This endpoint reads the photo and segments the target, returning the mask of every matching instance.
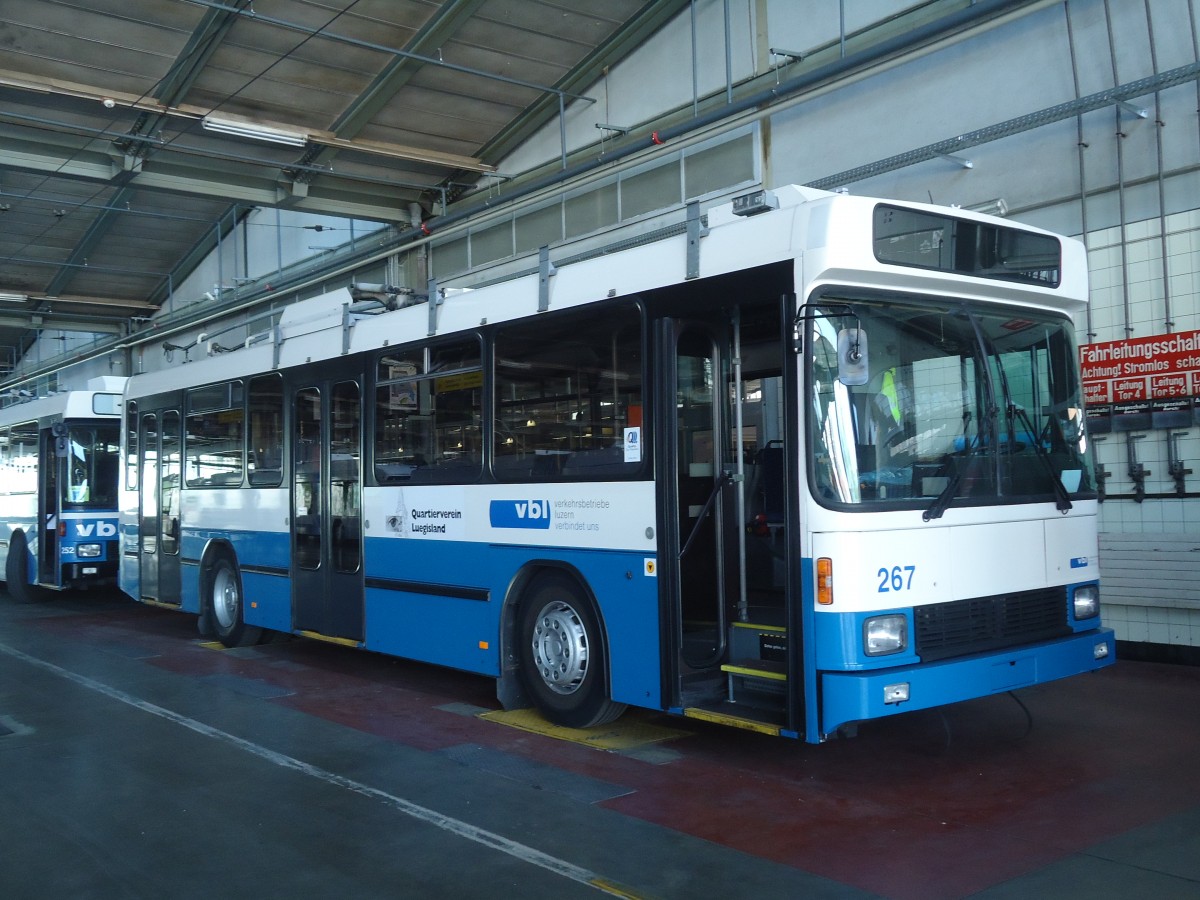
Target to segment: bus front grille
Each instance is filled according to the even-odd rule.
[[[1064,586],[915,607],[916,652],[925,662],[1026,644],[1069,634],[1066,591]]]

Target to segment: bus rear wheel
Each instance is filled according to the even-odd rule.
[[[245,624],[243,614],[243,599],[240,577],[237,567],[227,556],[221,555],[213,563],[208,582],[208,610],[215,633],[220,642],[229,648],[249,646],[258,643],[262,636],[262,629]]]
[[[10,596],[18,603],[26,604],[44,600],[49,595],[42,589],[28,582],[28,548],[26,534],[21,531],[13,531],[9,543],[5,571],[7,589]]]
[[[607,694],[608,681],[598,619],[590,603],[573,579],[563,574],[547,573],[536,578],[522,606],[519,623],[522,678],[539,711],[552,723],[566,727],[583,728],[611,722],[624,711],[625,705],[611,701]]]

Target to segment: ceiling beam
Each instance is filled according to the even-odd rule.
[[[74,295],[57,295],[53,297],[31,296],[32,301],[49,301],[56,307],[66,304],[87,306],[101,308],[108,308],[123,314],[135,314],[139,312],[156,312],[159,306],[144,301],[121,298]]]
[[[65,316],[43,311],[24,315],[10,315],[0,314],[0,328],[80,332],[100,334],[124,334],[129,329],[125,320],[111,317],[95,318],[83,316]]]
[[[353,139],[361,130],[424,65],[407,56],[395,56],[375,78],[369,86],[349,105],[332,125],[330,130],[341,139]],[[431,55],[454,37],[467,21],[487,0],[451,0],[444,3],[402,50],[412,54]]]
[[[213,109],[182,103],[171,108],[152,98],[121,91],[99,91],[91,86],[50,78],[34,81],[23,75],[9,70],[0,69],[0,85],[40,95],[56,95],[91,100],[101,103],[109,99],[119,106],[194,123],[213,113]],[[481,173],[494,171],[494,167],[474,157],[386,142],[349,140],[330,131],[313,130],[307,132],[308,142],[375,156]],[[296,125],[289,123],[269,122],[264,120],[257,124],[296,131]],[[108,140],[118,140],[122,135],[105,132],[102,136]],[[162,149],[170,149],[169,144],[164,144]]]
[[[246,172],[175,163],[187,155],[171,156],[172,164],[148,164],[130,184],[136,187],[224,199],[248,205],[272,207],[280,205],[279,182],[268,174],[253,175]],[[292,206],[309,212],[381,221],[408,221],[407,205],[420,194],[417,186],[392,186],[380,179],[363,179],[355,189],[343,191],[336,186],[337,177],[354,186],[359,180],[339,173],[333,180],[326,180],[323,191],[312,191]],[[107,155],[98,163],[95,155],[81,156],[67,148],[44,143],[17,149],[11,141],[0,142],[0,166],[20,171],[52,174],[65,177],[74,177],[108,184],[112,183],[114,164]],[[277,171],[280,165],[264,162],[259,167]]]
[[[17,149],[12,140],[0,141],[0,167],[21,171],[60,176],[107,183],[112,174],[112,162],[107,156],[98,162],[94,156],[85,159],[65,149],[57,148],[52,153],[46,144],[29,144],[23,149]]]
[[[238,20],[238,14],[231,10],[208,9],[185,46],[167,73],[160,81],[154,96],[166,107],[176,107],[180,105],[205,66],[218,48],[229,30]],[[239,10],[250,5],[253,0],[228,0],[230,6]]]
[[[370,145],[375,142],[353,140],[377,113],[384,108],[421,68],[425,63],[407,55],[394,55],[363,92],[348,105],[329,128],[337,141],[311,145],[299,161],[305,166],[329,166],[342,148],[353,149],[357,145]],[[454,37],[466,22],[487,0],[450,0],[441,6],[403,48],[404,54],[431,55]],[[297,207],[298,198],[289,191],[280,204],[289,208]],[[315,176],[301,173],[295,177],[305,182],[312,181]]]
[[[157,85],[153,95],[163,108],[156,110],[144,110],[128,132],[133,136],[158,134],[170,120],[168,110],[179,106],[211,57],[219,47],[225,36],[238,18],[235,12],[211,9],[206,11],[199,25],[194,29],[185,46]],[[146,159],[155,151],[155,144],[131,140],[117,140],[116,145],[132,160]],[[230,0],[239,8],[246,6],[252,0]]]

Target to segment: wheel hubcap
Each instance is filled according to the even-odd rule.
[[[239,600],[236,581],[227,569],[222,568],[217,573],[214,579],[213,590],[213,612],[219,624],[224,630],[236,625]]]
[[[542,679],[549,688],[559,694],[570,694],[578,690],[586,674],[589,648],[587,632],[577,612],[567,602],[553,601],[541,609],[534,626],[532,644],[533,658]]]

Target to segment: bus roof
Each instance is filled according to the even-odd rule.
[[[796,291],[804,298],[816,287],[834,285],[966,299],[979,302],[1017,304],[1071,314],[1083,309],[1087,299],[1086,256],[1081,243],[1038,229],[960,209],[851,196],[792,185],[762,193],[761,203],[735,202],[712,208],[691,257],[687,231],[678,228],[667,237],[607,252],[601,250],[556,265],[547,276],[549,310],[580,307],[606,298],[632,296],[689,280],[690,269],[701,279],[771,264],[794,264]],[[465,280],[448,279],[433,310],[423,301],[386,311],[363,312],[347,288],[285,306],[276,329],[251,337],[242,348],[226,353],[208,343],[210,357],[132,378],[129,396],[140,396],[337,357],[343,353],[385,348],[538,314],[542,274],[534,269],[482,287],[459,287]],[[1062,247],[1059,285],[1030,284],[880,262],[874,253],[873,215],[880,204],[1031,234],[1053,236]]]
[[[14,401],[0,410],[0,427],[37,420],[53,419],[60,420],[109,419],[120,417],[120,397],[127,381],[125,377],[104,376],[103,380],[93,379],[89,384],[89,389],[60,391],[43,397],[28,397],[14,396]]]

